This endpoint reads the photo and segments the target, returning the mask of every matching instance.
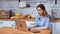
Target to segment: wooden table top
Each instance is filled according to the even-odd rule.
[[[56,20],[51,20],[51,22],[60,22],[60,19]]]
[[[27,21],[35,21],[37,19],[33,18],[28,18],[30,19],[0,19],[1,20],[16,20]],[[60,19],[55,19],[57,20],[51,20],[51,22],[60,22]]]
[[[16,29],[14,29],[7,27],[3,27],[5,28],[0,28],[0,34],[50,34],[52,32],[49,30],[39,30],[42,32],[38,33],[28,32],[21,31]]]
[[[0,28],[0,34],[34,34],[30,32],[26,32],[15,29],[10,28],[6,27],[7,28]]]

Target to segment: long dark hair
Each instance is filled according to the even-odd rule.
[[[43,4],[39,4],[36,9],[39,7],[40,8],[45,11],[44,12],[42,15],[44,16],[48,16],[48,14],[44,5]]]

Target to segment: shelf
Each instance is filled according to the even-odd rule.
[[[16,20],[27,21],[35,21],[35,18],[28,18],[26,19],[10,19],[12,20]]]

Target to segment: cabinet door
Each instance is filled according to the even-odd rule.
[[[52,34],[60,34],[60,22],[54,22],[56,23],[52,23]]]
[[[26,21],[26,24],[28,28],[32,27],[33,26],[35,22],[33,21]]]
[[[0,20],[0,28],[5,27],[10,27],[15,28],[15,21],[9,20]]]

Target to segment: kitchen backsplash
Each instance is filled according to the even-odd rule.
[[[36,7],[24,8],[23,9],[19,8],[19,2],[17,1],[12,1],[8,2],[4,1],[0,1],[0,11],[1,9],[8,10],[6,9],[11,10],[13,10],[13,12],[19,12],[23,14],[24,15],[28,13],[29,14],[33,17],[36,17],[37,15]],[[53,2],[47,1],[47,0],[43,2],[39,2],[36,0],[37,1],[35,5],[37,6],[38,4],[43,3],[44,4],[49,15],[51,15],[51,11],[53,7],[54,8],[53,6],[55,6],[54,1],[50,0]],[[31,0],[32,1],[29,0],[30,2],[27,1],[27,3],[30,3],[31,7],[34,3],[33,2],[35,1]],[[42,0],[40,0],[40,1],[41,1]],[[32,3],[33,3],[33,4],[32,5]],[[59,3],[58,2],[58,4],[59,4]]]

